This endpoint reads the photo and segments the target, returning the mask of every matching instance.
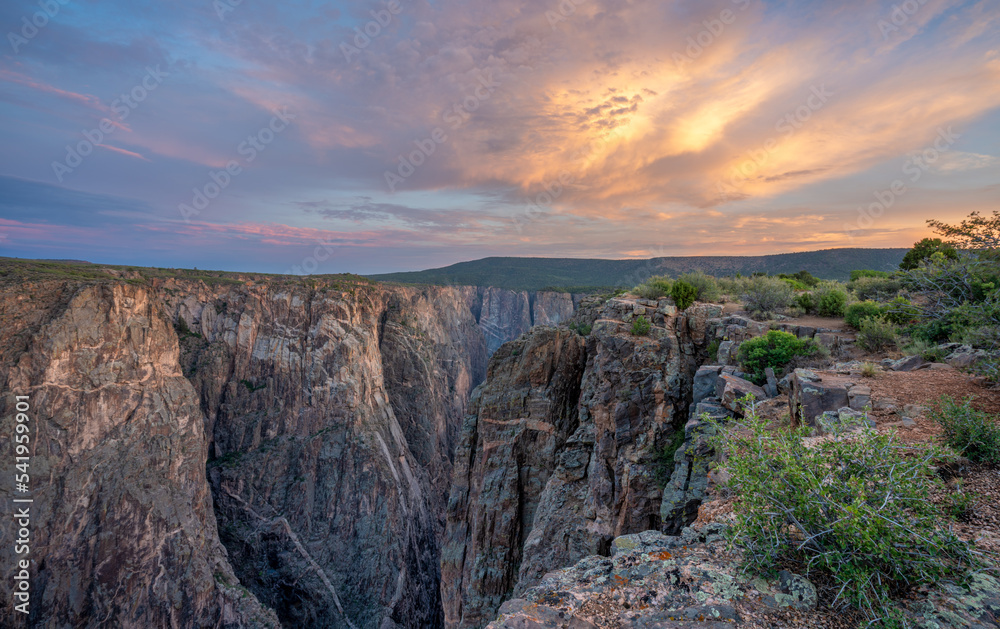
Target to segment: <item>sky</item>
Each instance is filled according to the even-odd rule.
[[[698,255],[756,255],[841,247],[904,247],[929,234],[928,218],[956,222],[971,212],[1000,208],[1000,1],[914,0],[771,1],[759,0],[378,0],[367,2],[188,0],[5,0],[0,12],[0,256],[64,258],[115,264],[288,273],[373,273],[423,269],[490,256],[625,258]]]

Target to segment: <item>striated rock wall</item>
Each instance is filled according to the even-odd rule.
[[[388,629],[442,627],[439,549],[454,452],[470,392],[486,376],[486,342],[473,313],[479,298],[477,289],[387,287],[354,280],[289,281],[246,277],[215,282],[172,279],[23,283],[0,290],[1,430],[14,435],[14,394],[32,396],[32,615],[22,626],[149,626],[202,627],[326,626]],[[11,543],[0,551],[3,577],[12,583],[16,562]],[[13,517],[0,521],[3,539],[14,539]],[[0,602],[3,618],[15,618],[8,598]],[[14,461],[13,441],[3,442],[5,461]],[[9,506],[11,485],[0,485],[0,495]]]
[[[558,325],[572,318],[582,296],[566,293],[547,291],[532,292],[516,291],[491,287],[480,287],[478,291],[478,299],[471,307],[475,313],[486,340],[488,354],[491,355],[505,343],[516,339],[536,325]]]
[[[347,285],[255,285],[210,289],[199,283],[171,282],[162,287],[173,314],[194,332],[184,340],[187,375],[200,391],[214,443],[208,474],[216,500],[221,534],[241,582],[289,626],[379,627],[441,627],[439,545],[454,444],[470,391],[484,376],[486,345],[468,306],[475,289],[424,289]]]
[[[0,346],[2,350],[0,432],[14,435],[14,395],[30,396],[30,494],[11,495],[12,485],[0,483],[0,501],[9,506],[12,498],[30,497],[31,618],[11,610],[12,598],[0,599],[0,614],[6,626],[60,627],[139,626],[162,627],[277,627],[277,619],[238,583],[218,537],[211,495],[205,475],[207,443],[198,395],[179,369],[177,336],[155,295],[145,288],[123,284],[83,285],[51,282],[22,285],[0,298]],[[5,583],[12,583],[15,563],[13,518],[0,519],[0,572]],[[5,438],[1,451],[6,468],[15,460],[14,442]]]
[[[543,380],[529,387],[519,374],[567,352],[554,351],[573,343],[546,328],[535,328],[527,337],[505,347],[493,357],[486,384],[475,394],[458,452],[442,557],[445,615],[448,628],[483,627],[495,614],[500,603],[537,583],[545,573],[593,554],[606,554],[614,537],[658,527],[664,482],[657,471],[666,448],[686,420],[693,377],[709,340],[710,320],[722,314],[719,307],[698,305],[679,315],[669,301],[639,302],[615,299],[604,305],[585,344],[585,365],[574,359],[547,372],[579,384],[579,399],[574,410],[561,422],[545,421],[545,409],[566,407],[568,386],[550,387]],[[631,335],[632,321],[640,315],[653,322],[648,336]],[[522,405],[513,408],[493,402],[495,398]]]

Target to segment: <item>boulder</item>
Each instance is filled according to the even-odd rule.
[[[871,407],[871,391],[870,387],[863,385],[855,385],[848,390],[849,404],[850,408],[859,411],[863,411]]]
[[[867,413],[856,411],[846,406],[835,411],[826,411],[816,418],[816,434],[837,436],[849,432],[855,432],[868,428],[875,429],[875,422],[867,417]]]
[[[912,371],[918,369],[926,363],[921,356],[909,356],[898,360],[892,361],[889,364],[887,368],[893,371],[904,372]]]
[[[765,369],[765,374],[767,381],[765,388],[768,397],[776,397],[779,393],[779,385],[774,370],[769,367]]]
[[[824,412],[850,406],[849,389],[852,383],[849,379],[839,375],[825,373],[821,375],[814,371],[803,369],[796,369],[791,376],[791,391],[789,395],[790,411],[793,425],[801,425],[816,426],[816,419]]]
[[[802,611],[814,610],[818,604],[818,596],[816,588],[810,581],[803,577],[783,569],[779,574],[779,586],[781,593],[776,598],[779,605],[793,608]]]
[[[717,355],[717,362],[723,365],[729,364],[735,357],[736,344],[732,341],[727,340],[720,343]]]
[[[716,394],[721,401],[722,406],[734,412],[742,414],[743,410],[739,400],[750,394],[757,400],[762,400],[768,397],[762,388],[744,379],[729,374],[720,374],[716,384]]]
[[[707,365],[699,368],[694,377],[693,384],[693,395],[692,404],[696,404],[709,397],[714,396],[716,389],[716,383],[723,366],[719,365]]]

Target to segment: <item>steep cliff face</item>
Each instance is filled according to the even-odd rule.
[[[532,525],[539,499],[555,466],[555,458],[578,425],[577,404],[585,357],[583,338],[567,329],[543,328],[504,346],[493,356],[488,385],[476,390],[463,430],[463,440],[455,463],[456,472],[447,514],[449,523],[443,558],[443,600],[447,624],[454,627],[461,622],[483,624],[491,620],[485,615],[496,609],[517,582],[517,568],[522,559],[521,550]],[[458,582],[476,585],[463,591],[452,586]]]
[[[691,382],[708,339],[709,321],[721,313],[719,307],[698,305],[679,315],[666,299],[659,303],[612,300],[603,307],[585,344],[586,366],[575,360],[548,372],[579,384],[553,388],[542,384],[528,387],[520,375],[570,341],[557,342],[553,331],[537,327],[527,338],[506,346],[492,358],[488,380],[476,394],[456,457],[455,479],[448,507],[448,524],[442,556],[446,621],[449,627],[482,627],[496,612],[501,601],[534,585],[545,573],[593,554],[606,554],[614,537],[658,527],[664,480],[659,467],[676,430],[682,430],[690,400]],[[580,391],[577,407],[561,422],[546,421],[543,409],[565,406],[564,390],[576,391]],[[640,315],[653,322],[648,336],[631,335],[631,322]],[[492,400],[535,400],[537,411],[495,404]]]
[[[478,298],[472,307],[486,340],[488,354],[491,355],[505,343],[516,339],[534,326],[547,325],[556,325],[567,322],[573,315],[582,296],[550,291],[529,292],[523,291],[514,291],[492,287],[479,287]]]
[[[486,348],[469,308],[474,291],[442,288],[417,289],[362,286],[255,285],[210,289],[201,284],[174,282],[162,286],[175,317],[194,332],[185,339],[185,367],[199,391],[214,441],[209,470],[222,536],[240,580],[288,625],[389,628],[442,626],[438,546],[454,440],[470,391],[482,379]]]
[[[31,616],[13,612],[9,596],[0,601],[0,614],[10,626],[62,626],[238,627],[277,626],[276,617],[239,586],[218,537],[205,468],[207,449],[203,417],[195,391],[179,370],[177,337],[156,297],[145,288],[116,283],[82,287],[74,283],[51,282],[18,286],[0,299],[0,344],[4,368],[0,370],[2,434],[14,435],[15,395],[29,395],[30,493],[11,494],[11,484],[0,484],[0,499],[8,506],[13,498],[30,498]],[[0,573],[6,583],[12,583],[16,561],[13,542],[0,548]],[[0,537],[10,542],[16,537],[13,517],[0,520]],[[5,438],[1,452],[8,465],[15,461],[14,441]]]

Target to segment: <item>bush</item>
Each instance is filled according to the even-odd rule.
[[[893,597],[915,587],[948,579],[963,579],[980,566],[973,547],[959,539],[948,527],[944,513],[926,497],[943,486],[932,465],[943,456],[937,448],[897,444],[895,434],[864,430],[855,439],[829,440],[806,447],[802,439],[806,430],[773,429],[751,409],[739,430],[732,430],[716,446],[724,451],[724,467],[731,477],[727,484],[734,494],[735,523],[728,533],[732,542],[743,548],[743,567],[769,576],[790,563],[801,564],[807,576],[816,571],[835,581],[838,601],[844,601],[861,610],[871,621],[881,617]]]
[[[651,328],[650,321],[644,316],[639,316],[634,321],[631,330],[632,335],[637,336],[644,336],[648,334]]]
[[[894,278],[884,278],[868,277],[857,280],[851,283],[850,288],[855,294],[859,300],[887,301],[897,296],[903,287],[901,280]]]
[[[918,268],[922,262],[930,259],[937,253],[941,253],[944,258],[954,260],[958,259],[958,252],[955,247],[939,238],[926,238],[914,244],[914,246],[904,257],[900,265],[901,270],[913,270]]]
[[[797,296],[795,299],[795,305],[803,310],[806,314],[815,314],[817,307],[816,300],[812,293],[805,293]]]
[[[895,325],[881,317],[874,317],[863,320],[860,325],[860,331],[857,336],[857,344],[864,350],[873,353],[880,353],[897,346],[898,331]]]
[[[846,292],[836,284],[828,284],[821,287],[813,293],[817,303],[817,312],[820,316],[829,317],[842,317],[848,300],[848,296]]]
[[[802,285],[807,288],[811,288],[817,286],[821,281],[805,269],[794,274],[778,274],[779,279],[789,280]]]
[[[738,362],[748,374],[749,379],[760,386],[766,382],[765,370],[769,367],[777,372],[782,370],[795,358],[799,356],[813,356],[821,352],[818,345],[813,340],[801,340],[789,333],[775,330],[771,330],[763,336],[745,341],[741,344],[738,355]]]
[[[947,354],[946,351],[921,339],[913,339],[902,349],[908,356],[919,356],[924,360],[928,362],[941,362]]]
[[[897,325],[906,325],[911,323],[920,315],[920,310],[904,297],[900,296],[887,303],[882,306],[883,314],[887,320]]]
[[[683,282],[697,289],[697,301],[712,302],[718,301],[721,297],[721,291],[718,283],[714,277],[699,271],[686,273],[677,278],[679,282]]]
[[[794,291],[789,285],[780,279],[763,276],[755,276],[746,281],[743,287],[742,296],[745,308],[752,314],[760,316],[768,316],[786,308],[791,304],[794,297]]]
[[[654,276],[645,281],[644,283],[634,288],[632,292],[642,298],[655,300],[669,295],[674,281],[665,276]]]
[[[682,280],[677,280],[672,286],[670,294],[679,310],[685,310],[693,304],[698,297],[698,289],[690,284]]]
[[[863,278],[886,278],[891,277],[889,273],[884,271],[870,270],[852,270],[850,276],[851,282],[855,282]]]
[[[972,461],[996,465],[1000,464],[1000,427],[996,418],[984,412],[976,410],[971,406],[972,398],[966,399],[960,403],[949,397],[940,399],[939,408],[932,410],[931,415],[943,428],[945,441],[951,448]]]
[[[855,303],[846,308],[845,315],[845,320],[847,324],[857,330],[861,329],[861,324],[865,319],[882,316],[883,312],[882,307],[877,303],[870,301],[862,301],[864,302]]]

